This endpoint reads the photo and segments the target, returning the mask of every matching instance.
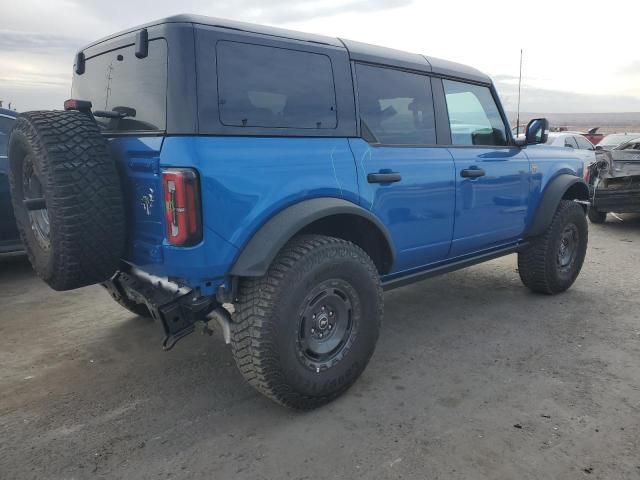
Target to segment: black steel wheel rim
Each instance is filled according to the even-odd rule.
[[[566,225],[561,234],[557,257],[557,266],[563,271],[569,270],[572,266],[577,256],[579,241],[579,234],[576,226],[574,223]]]
[[[344,357],[352,345],[357,333],[358,316],[356,310],[359,306],[357,299],[357,294],[351,285],[342,279],[332,279],[323,282],[316,286],[305,298],[302,305],[298,321],[297,336],[297,354],[306,366],[318,372],[334,366]]]
[[[28,213],[31,229],[38,244],[44,250],[50,249],[50,227],[48,211],[45,205],[42,209],[28,209]],[[42,188],[42,184],[36,172],[31,158],[27,156],[24,161],[23,174],[23,203],[44,198],[44,193]]]

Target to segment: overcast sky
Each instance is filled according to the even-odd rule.
[[[459,0],[437,1],[413,0],[46,0],[0,0],[0,100],[11,101],[21,111],[40,108],[59,108],[69,95],[74,52],[88,42],[132,26],[177,13],[195,13],[271,25],[373,43],[469,64],[493,76],[508,111],[515,108],[520,47],[524,50],[522,111],[549,112],[640,112],[640,36],[633,23],[640,15],[640,2],[636,0],[582,1],[565,0],[531,2]]]

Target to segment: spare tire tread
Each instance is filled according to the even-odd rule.
[[[19,195],[12,195],[19,226],[29,257],[37,272],[55,290],[67,290],[101,282],[110,278],[117,269],[125,247],[126,231],[123,192],[119,175],[107,143],[94,120],[87,114],[74,111],[37,111],[20,114],[12,132],[9,148],[11,167],[10,179],[13,192],[23,189],[15,184],[22,181],[19,164],[30,153],[41,175],[50,223],[50,252],[44,252],[30,241],[28,229],[30,225]],[[36,258],[47,253],[51,257],[45,260]]]

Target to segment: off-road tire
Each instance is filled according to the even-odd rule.
[[[556,294],[567,290],[575,281],[582,267],[586,253],[588,240],[588,227],[583,207],[575,202],[562,199],[547,230],[541,236],[536,238],[523,250],[518,255],[518,267],[520,277],[525,286],[535,292],[547,294]],[[574,229],[576,237],[575,256],[566,267],[561,267],[560,263],[561,247],[564,232]]]
[[[239,285],[239,295],[233,318],[231,344],[236,363],[244,378],[261,393],[284,406],[302,410],[309,410],[330,402],[348,389],[358,378],[366,366],[375,348],[383,315],[383,295],[379,276],[375,266],[366,253],[357,246],[345,240],[319,235],[302,235],[294,238],[280,251],[264,277],[242,279]],[[340,351],[340,356],[327,361],[329,366],[317,367],[301,353],[299,338],[302,318],[309,318],[305,305],[315,289],[335,282],[348,290],[352,304],[352,326],[356,326],[356,333],[348,348]]]
[[[37,274],[55,290],[68,290],[105,281],[111,277],[117,269],[124,250],[126,229],[123,194],[120,178],[106,142],[94,120],[89,115],[74,111],[34,111],[19,115],[9,139],[9,175],[13,207],[19,230],[30,261]],[[38,223],[34,221],[34,213],[27,210],[23,201],[33,197],[34,187],[46,202],[46,209],[37,210]]]
[[[588,213],[588,217],[591,222],[595,224],[601,224],[606,222],[607,212],[602,212],[597,210],[593,207],[590,207]]]

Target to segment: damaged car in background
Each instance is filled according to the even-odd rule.
[[[590,165],[587,172],[591,203],[588,216],[593,223],[604,223],[608,212],[625,213],[640,213],[640,136],[609,151],[599,153],[596,162]]]

